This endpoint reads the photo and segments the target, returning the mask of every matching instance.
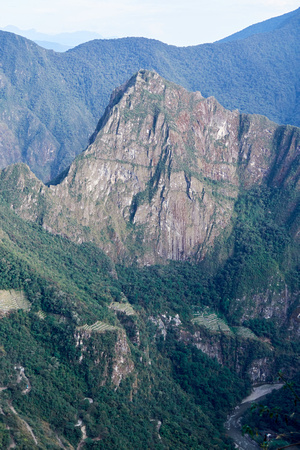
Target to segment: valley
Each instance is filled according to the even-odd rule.
[[[250,396],[246,397],[241,403],[240,405],[236,407],[234,412],[227,420],[225,424],[225,428],[227,429],[229,434],[234,440],[237,446],[243,449],[248,450],[254,450],[260,448],[258,444],[257,444],[247,436],[243,435],[241,431],[241,418],[245,411],[251,407],[251,402],[259,400],[266,395],[274,390],[282,388],[283,384],[266,385],[268,384],[254,388],[254,389]]]
[[[0,154],[0,425],[0,448],[43,449],[212,449],[233,450],[240,435],[240,409],[232,415],[233,428],[224,426],[228,416],[239,403],[246,410],[253,385],[277,386],[278,374],[284,374],[284,384],[298,393],[300,320],[299,291],[299,161],[300,135],[297,100],[284,89],[296,92],[299,9],[278,25],[258,35],[253,33],[244,39],[180,49],[141,38],[89,42],[62,54],[48,51],[19,36],[0,32],[1,87]],[[284,407],[278,430],[273,432],[270,450],[294,444],[300,411],[292,391],[281,390],[261,400]],[[285,72],[280,89],[276,88],[282,69],[276,68],[278,77],[266,86],[264,76],[251,84],[249,70],[234,95],[227,80],[241,70],[241,61],[233,63],[240,52],[254,50],[243,62],[248,69],[265,53],[270,61],[262,60],[263,70],[269,75],[278,50],[284,56]],[[256,439],[261,443],[272,422],[258,414],[244,416],[258,431]],[[252,99],[262,97],[266,100],[256,103]],[[218,65],[205,67],[209,60]]]

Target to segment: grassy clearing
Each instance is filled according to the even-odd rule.
[[[192,320],[193,323],[203,326],[211,331],[232,334],[232,331],[226,323],[214,313],[207,311],[200,313],[194,315],[196,316]]]
[[[98,321],[91,325],[84,324],[86,325],[81,326],[76,328],[78,332],[79,331],[83,331],[94,332],[102,333],[102,332],[118,330],[119,328],[100,321]]]
[[[193,314],[196,316],[192,320],[193,323],[198,325],[203,326],[211,331],[225,333],[230,334],[234,334],[238,337],[243,339],[260,340],[249,328],[241,326],[230,328],[223,319],[217,316],[217,314],[207,310],[203,312]]]
[[[41,311],[39,311],[36,313],[38,317],[42,320],[44,320],[46,318],[47,314],[43,311],[39,310]]]
[[[115,311],[119,311],[126,314],[127,316],[131,316],[136,314],[134,310],[130,304],[128,303],[126,303],[112,302],[109,307]]]
[[[28,311],[30,308],[30,302],[27,300],[23,291],[11,290],[0,290],[0,311],[5,313],[14,310],[22,309]]]
[[[241,326],[237,327],[232,328],[237,336],[242,338],[247,339],[259,340],[257,336],[248,328]]]

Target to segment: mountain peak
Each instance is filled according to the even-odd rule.
[[[131,109],[135,108],[133,102],[135,98],[138,104],[143,97],[142,91],[148,92],[151,96],[158,96],[163,95],[167,85],[175,89],[180,89],[184,90],[184,88],[178,86],[173,83],[166,80],[154,71],[143,69],[138,70],[132,77],[119,87],[113,90],[109,103],[94,132],[90,139],[90,144],[93,143],[98,133],[105,125],[113,113],[114,108],[118,105],[118,108],[122,107]],[[150,102],[150,98],[146,99]]]
[[[114,92],[104,115],[99,122],[90,145],[71,165],[68,172],[59,184],[34,191],[33,220],[39,219],[48,230],[65,235],[78,242],[91,240],[117,260],[136,260],[143,265],[170,260],[202,259],[220,235],[230,228],[236,200],[241,192],[255,186],[266,185],[284,188],[296,182],[296,174],[293,168],[296,164],[299,130],[292,127],[280,127],[263,116],[241,114],[237,111],[226,110],[212,96],[206,99],[198,92],[193,93],[166,80],[153,71],[140,70],[127,82]],[[287,210],[292,214],[296,204],[293,199]],[[39,215],[35,207],[43,203],[43,215]],[[25,202],[27,219],[30,199]]]
[[[148,90],[153,82],[159,83],[161,85],[166,83],[167,81],[156,72],[144,69],[140,69],[139,71],[134,74],[131,78],[122,85],[116,88],[113,92],[110,100],[114,103],[119,100],[120,96],[127,92],[130,88],[135,87],[135,89],[138,85],[143,86],[147,85]]]
[[[59,175],[88,144],[89,139],[106,107],[113,89],[137,72],[130,83],[146,79],[150,72],[137,71],[141,68],[154,70],[166,79],[177,83],[192,91],[200,91],[206,97],[213,96],[226,108],[239,110],[245,113],[257,113],[262,114],[279,123],[300,125],[299,104],[296,96],[299,76],[299,27],[297,15],[283,26],[269,33],[260,33],[253,37],[235,42],[211,44],[180,48],[144,38],[128,38],[113,40],[94,40],[61,54],[43,49],[29,40],[0,30],[0,64],[2,68],[1,83],[3,107],[0,123],[0,168],[24,160],[39,178],[47,182]],[[122,95],[122,90],[117,90],[114,95]],[[125,84],[129,90],[130,81]]]

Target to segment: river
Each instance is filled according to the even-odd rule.
[[[234,440],[237,449],[242,450],[256,450],[260,448],[248,435],[243,435],[241,431],[241,418],[245,411],[251,407],[252,402],[256,400],[261,399],[274,390],[280,389],[284,384],[265,384],[254,388],[251,394],[242,401],[235,409],[231,415],[230,415],[225,423],[225,427],[228,432],[228,435]]]

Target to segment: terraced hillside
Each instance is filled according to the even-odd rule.
[[[211,312],[207,311],[202,313],[195,314],[195,316],[192,322],[198,325],[199,325],[203,326],[211,331],[232,334],[232,331],[225,321],[219,317],[218,317],[216,313]]]
[[[110,307],[112,310],[121,312],[128,316],[132,316],[136,314],[134,310],[130,304],[128,303],[124,303],[115,302],[111,303]]]
[[[30,307],[30,303],[27,299],[25,294],[23,291],[11,290],[0,290],[0,314],[3,313],[7,313],[13,310],[24,309],[22,310],[29,311]]]
[[[113,331],[118,330],[118,327],[110,325],[101,321],[98,321],[91,325],[89,325],[85,324],[81,326],[76,328],[76,330],[80,332],[82,331],[91,332],[95,332],[100,333],[108,331]]]

